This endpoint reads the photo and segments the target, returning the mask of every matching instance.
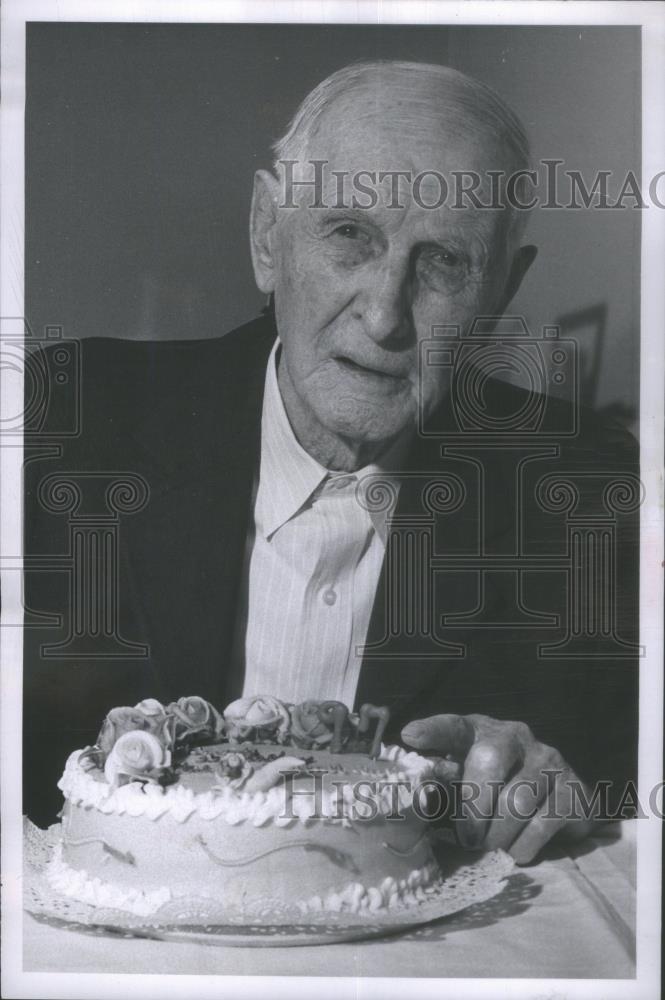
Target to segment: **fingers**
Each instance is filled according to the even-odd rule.
[[[453,817],[456,835],[461,846],[471,849],[508,849],[518,864],[529,864],[549,841],[562,830],[569,836],[577,839],[588,835],[592,822],[576,816],[573,788],[579,785],[575,775],[555,748],[539,743],[525,723],[499,720],[479,715],[462,716],[450,714],[440,714],[411,723],[402,730],[402,741],[424,753],[432,752],[448,757],[436,763],[435,777],[454,788],[457,797]]]
[[[518,865],[525,865],[530,863],[555,834],[559,832],[566,824],[566,818],[550,815],[550,799],[548,799],[529,823],[525,825],[522,832],[510,847],[510,853]]]
[[[553,777],[545,768],[534,766],[532,762],[529,767],[523,767],[505,786],[500,792],[496,804],[495,816],[489,826],[484,845],[489,851],[498,848],[508,849],[525,827],[536,815],[539,807],[553,790]]]
[[[482,846],[495,810],[500,791],[509,775],[521,759],[521,746],[511,730],[506,730],[502,736],[495,736],[494,741],[479,741],[472,746],[465,761],[460,808],[461,817],[455,823],[458,839],[462,846],[473,849]]]
[[[402,740],[408,745],[422,751],[429,750],[448,755],[459,760],[465,759],[475,739],[475,731],[472,723],[467,717],[451,714],[440,714],[425,719],[414,721],[403,728],[401,734]]]
[[[533,817],[524,827],[510,847],[510,852],[518,866],[531,863],[542,849],[557,834],[565,828],[567,833],[576,838],[586,836],[592,826],[592,820],[575,817],[575,813],[571,783],[575,781],[575,775],[569,768],[558,773],[554,782],[554,789],[537,811]]]
[[[461,781],[463,772],[463,765],[460,763],[447,758],[441,758],[435,762],[432,776],[435,780],[440,782],[445,786],[449,785],[454,781]]]

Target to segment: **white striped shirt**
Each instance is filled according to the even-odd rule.
[[[328,471],[300,446],[290,426],[277,383],[277,341],[268,362],[262,415],[260,470],[247,544],[244,586],[244,604],[239,619],[236,654],[244,647],[245,675],[243,695],[268,694],[293,703],[308,699],[334,699],[353,705],[370,617],[385,550],[386,514],[369,513],[355,496],[359,480],[374,473],[398,486],[397,481],[384,470],[394,468],[404,443],[392,447],[380,465],[370,465],[353,474]]]

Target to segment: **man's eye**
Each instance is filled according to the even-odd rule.
[[[456,269],[462,266],[463,262],[462,256],[450,250],[439,249],[430,251],[427,255],[428,260],[438,267],[446,269]]]
[[[334,233],[346,239],[355,240],[364,238],[364,234],[360,227],[352,223],[348,223],[339,226],[335,228]]]
[[[446,294],[456,293],[465,285],[469,277],[469,262],[467,257],[463,252],[441,247],[430,247],[421,252],[417,262],[417,272],[420,277],[428,286],[436,291]]]

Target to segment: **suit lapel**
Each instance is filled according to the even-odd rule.
[[[455,648],[441,645],[437,624],[421,614],[428,599],[430,581],[423,576],[428,549],[434,542],[434,523],[425,501],[428,485],[441,478],[442,465],[438,442],[415,438],[405,468],[399,476],[400,488],[386,543],[386,550],[373,607],[356,697],[356,708],[365,702],[390,706],[391,712],[391,731],[398,730],[404,722],[418,716],[415,706],[441,673],[443,656],[455,654]]]
[[[261,320],[219,341],[201,345],[200,358],[192,358],[191,373],[176,400],[167,400],[135,433],[136,450],[150,489],[150,500],[144,513],[127,522],[124,552],[135,600],[140,607],[142,624],[165,698],[182,696],[182,679],[190,668],[196,693],[222,705],[238,695],[243,680],[231,669],[231,651],[250,508],[252,485],[260,454],[260,425],[265,367],[275,333],[268,322]]]
[[[485,494],[488,480],[496,486],[496,497],[509,496],[508,484],[500,481],[506,470],[499,447],[485,452],[480,461],[474,450],[460,445],[445,451],[446,436],[442,431],[435,436],[416,436],[407,461],[387,541],[385,556],[372,613],[356,698],[357,707],[366,701],[390,706],[392,738],[404,723],[432,711],[434,692],[438,701],[452,701],[455,692],[469,685],[471,663],[469,657],[474,635],[472,626],[443,627],[442,614],[467,611],[480,599],[477,577],[473,571],[456,572],[436,570],[430,564],[431,559],[443,555],[472,557],[481,555],[483,545],[492,548],[511,532],[512,505],[496,501],[488,503]],[[503,383],[493,382],[493,389],[498,400],[504,403],[512,389]],[[446,428],[440,415],[435,415],[434,426]],[[493,601],[493,596],[485,594],[484,601]]]

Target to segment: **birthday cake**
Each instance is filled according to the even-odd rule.
[[[61,840],[48,866],[48,879],[55,891],[92,906],[124,911],[160,923],[181,904],[213,900],[234,913],[260,917],[288,904],[302,913],[367,913],[425,900],[440,872],[431,850],[423,801],[432,763],[420,755],[380,742],[388,717],[388,710],[365,704],[356,716],[338,702],[305,702],[295,706],[270,697],[242,698],[220,713],[201,697],[188,697],[166,706],[150,698],[133,708],[114,708],[105,719],[95,745],[71,753],[58,786],[65,796]]]

